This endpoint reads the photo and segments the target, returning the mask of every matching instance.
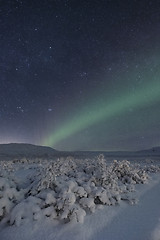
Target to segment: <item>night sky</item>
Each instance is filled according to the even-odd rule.
[[[0,0],[0,143],[19,142],[50,146],[59,150],[138,150],[160,145],[160,19],[160,1],[135,0],[40,0]]]

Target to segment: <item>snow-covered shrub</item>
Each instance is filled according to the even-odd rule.
[[[62,219],[66,222],[70,221],[75,222],[83,223],[84,219],[84,218],[86,215],[86,214],[85,210],[78,205],[76,204],[74,204],[70,206],[66,208],[65,208],[61,216],[61,220]]]
[[[143,166],[132,164],[128,161],[115,161],[111,163],[106,163],[106,160],[103,155],[99,155],[96,159],[73,159],[72,157],[62,158],[47,161],[42,159],[35,160],[33,159],[27,160],[13,164],[13,162],[8,164],[0,163],[3,168],[3,177],[0,178],[5,180],[0,181],[0,209],[1,218],[6,216],[6,212],[11,225],[12,224],[16,224],[17,226],[27,221],[38,221],[41,219],[46,218],[55,219],[65,223],[71,221],[82,222],[86,214],[90,212],[94,212],[101,205],[112,205],[119,204],[123,200],[132,204],[136,204],[135,191],[135,185],[145,183],[148,179],[148,173],[158,171],[156,166]],[[19,189],[23,186],[13,181],[14,171],[8,171],[7,168],[12,169],[17,169],[17,166],[22,169],[31,169],[31,174],[28,175],[27,184],[23,185],[27,189]]]
[[[151,164],[153,165],[148,165],[143,167],[143,171],[144,170],[148,173],[155,173],[160,172],[160,166],[155,165]]]
[[[37,194],[44,189],[49,189],[47,188],[54,189],[56,176],[55,175],[54,169],[51,164],[44,164],[44,166],[42,165],[41,164],[38,170],[37,169],[37,174],[30,179],[31,181],[31,183],[28,189],[28,193],[27,196],[32,195],[34,195],[33,196]]]
[[[101,154],[97,157],[96,161],[97,159],[97,166],[96,171],[95,171],[97,176],[95,177],[97,177],[101,180],[101,184],[103,184],[103,183],[106,179],[107,170],[106,161],[103,154]]]
[[[42,214],[41,211],[40,205],[41,203],[41,199],[34,197],[31,196],[26,199],[22,201],[14,207],[12,211],[11,210],[10,219],[10,223],[11,225],[14,224],[17,226],[18,226],[24,221],[38,220],[38,213]]]
[[[77,167],[75,162],[73,158],[71,157],[67,157],[66,160],[63,160],[62,165],[60,167],[59,171],[63,174],[67,175],[71,177],[71,176],[75,176],[76,169]]]
[[[86,198],[88,197],[84,197],[80,199],[79,203],[84,209],[88,209],[92,212],[96,211],[95,210],[95,205],[94,198],[90,197]]]
[[[82,186],[78,186],[74,188],[74,193],[77,198],[87,197],[87,192]]]
[[[148,176],[145,171],[145,170],[137,168],[131,165],[129,161],[125,160],[124,160],[121,162],[119,162],[115,160],[112,166],[112,172],[113,172],[117,175],[118,179],[122,181],[123,183],[134,184],[141,183],[145,183],[147,181],[148,177]]]
[[[13,161],[0,161],[0,177],[8,177],[11,173],[15,171],[15,170],[14,166]]]
[[[28,194],[34,195],[43,190],[44,189],[56,189],[54,188],[58,186],[56,185],[61,183],[59,182],[58,184],[56,181],[57,176],[65,176],[70,177],[73,175],[75,175],[76,169],[76,165],[71,157],[67,157],[66,161],[64,158],[59,158],[55,161],[48,162],[45,164],[40,164],[40,167],[38,173],[37,171],[36,179],[34,176],[32,183],[28,192],[30,193]]]
[[[8,214],[13,207],[15,205],[22,199],[24,195],[23,191],[18,191],[14,182],[6,178],[0,177],[0,220]]]

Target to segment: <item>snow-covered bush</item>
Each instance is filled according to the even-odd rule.
[[[133,184],[141,183],[145,183],[147,181],[148,177],[148,176],[145,171],[145,170],[134,167],[136,166],[131,165],[129,161],[125,160],[124,160],[121,162],[119,162],[115,160],[113,164],[111,165],[112,171],[113,172],[117,175],[118,179],[124,183]]]
[[[15,168],[14,167],[13,161],[0,161],[0,177],[8,177],[13,171],[14,173]]]
[[[153,165],[148,165],[143,167],[143,171],[144,170],[148,173],[155,173],[160,172],[160,166],[155,165],[151,164]]]
[[[18,202],[22,199],[23,199],[24,194],[23,191],[18,191],[14,182],[13,181],[6,178],[0,177],[0,220],[4,218]]]
[[[10,224],[16,224],[17,226],[27,221],[36,221],[45,218],[55,219],[65,223],[70,221],[83,222],[84,218],[87,213],[92,213],[101,205],[112,205],[119,204],[123,200],[127,201],[132,204],[136,204],[136,199],[134,195],[135,191],[135,185],[146,183],[148,179],[148,175],[147,172],[156,172],[157,168],[153,166],[149,168],[131,164],[130,162],[125,160],[121,161],[115,161],[111,163],[106,163],[106,160],[103,155],[99,155],[96,159],[74,159],[71,157],[47,161],[43,160],[35,164],[35,161],[31,160],[23,161],[23,169],[27,167],[34,169],[33,174],[28,178],[29,183],[26,189],[18,189],[16,183],[10,179],[1,177],[2,181],[0,183],[0,215],[2,219],[7,212]],[[9,171],[7,176],[10,176]]]
[[[12,211],[11,210],[10,219],[10,223],[11,225],[14,224],[17,226],[18,226],[24,221],[30,221],[36,219],[36,220],[38,219],[36,213],[37,215],[40,211],[41,213],[40,203],[41,205],[41,200],[38,198],[30,196],[26,199],[22,201],[14,207]]]

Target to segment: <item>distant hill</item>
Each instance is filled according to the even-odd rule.
[[[98,156],[99,154],[103,154],[105,157],[113,159],[114,157],[115,159],[122,158],[131,159],[135,157],[141,158],[154,157],[160,157],[160,147],[152,147],[154,148],[144,150],[134,151],[83,151],[67,152],[60,152],[61,154],[63,153],[64,156],[67,155],[79,158],[92,158]]]
[[[37,157],[44,157],[49,158],[47,157],[55,155],[58,151],[50,147],[40,146],[30,144],[20,143],[12,143],[8,144],[0,144],[0,160],[4,160],[12,158],[19,158],[17,159],[24,157],[32,158]]]
[[[0,160],[20,159],[25,157],[30,159],[37,158],[49,159],[51,158],[64,157],[71,156],[75,158],[93,158],[99,155],[99,154],[103,154],[106,158],[115,159],[121,159],[123,158],[128,159],[132,159],[135,157],[141,158],[154,157],[160,157],[160,147],[154,147],[150,149],[138,151],[58,151],[50,147],[40,146],[30,144],[20,143],[11,143],[9,144],[0,144]]]
[[[160,146],[156,146],[158,147],[152,147],[154,148],[139,151],[137,153],[141,154],[145,154],[153,156],[157,156],[155,155],[160,156]]]

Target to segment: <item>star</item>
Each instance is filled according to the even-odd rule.
[[[159,107],[160,103],[160,72],[159,68],[160,56],[160,18],[157,1],[138,0],[132,1],[119,1],[118,6],[111,1],[85,1],[75,1],[49,1],[29,1],[15,0],[13,4],[9,1],[1,1],[1,31],[0,44],[1,48],[0,61],[0,110],[3,115],[0,120],[0,130],[6,138],[12,139],[12,133],[18,129],[19,139],[32,143],[47,145],[62,150],[71,150],[82,149],[89,150],[100,149],[111,150],[116,148],[129,150],[140,148],[136,140],[143,136],[143,149],[159,143],[160,115]]]

